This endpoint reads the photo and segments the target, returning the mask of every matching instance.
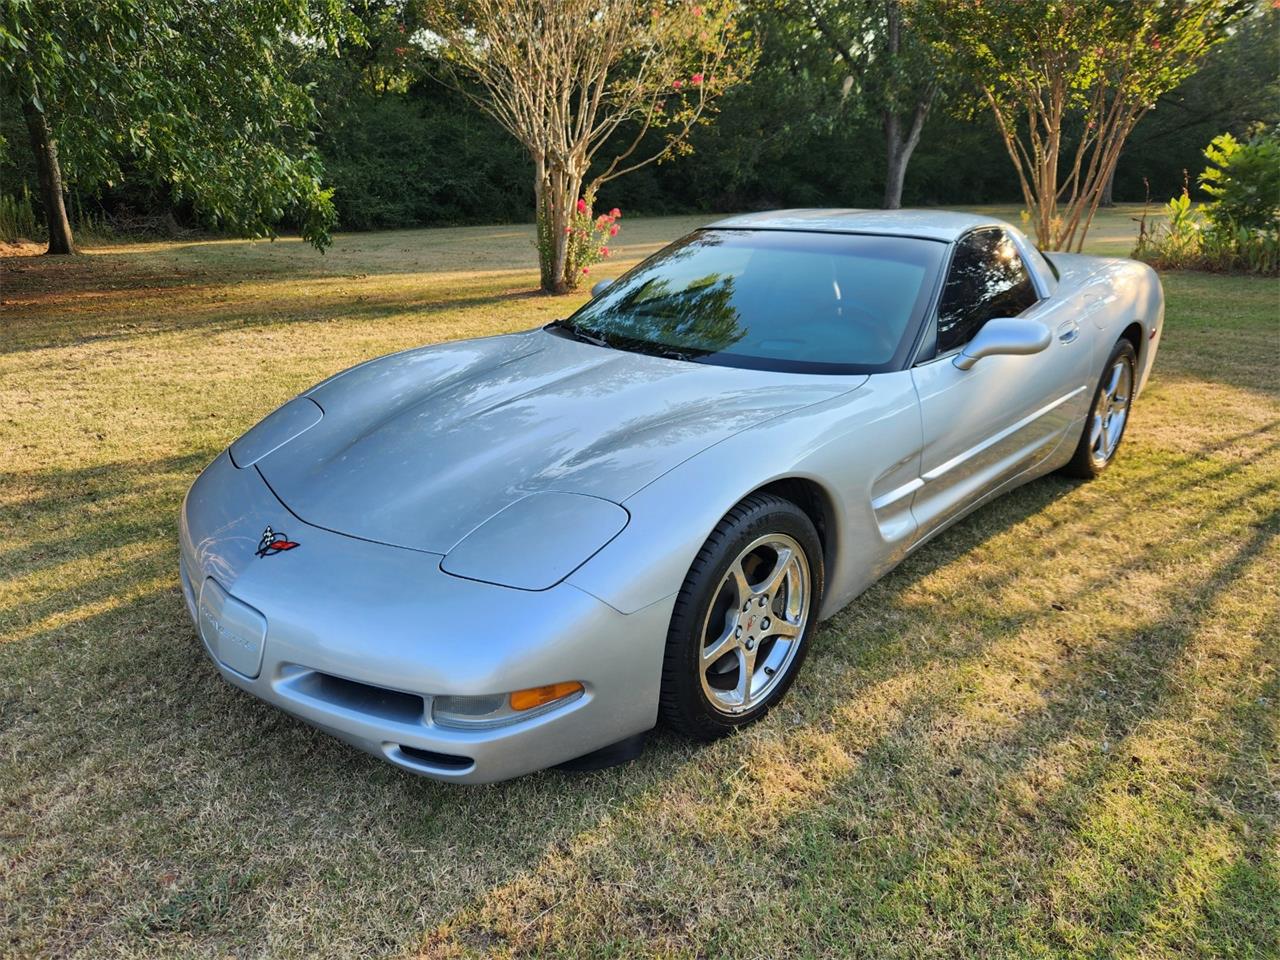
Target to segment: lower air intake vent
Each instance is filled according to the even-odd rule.
[[[455,755],[440,753],[403,745],[396,745],[394,752],[402,762],[409,766],[414,766],[439,770],[460,771],[470,768],[475,763],[471,758]]]
[[[424,713],[424,702],[422,697],[309,670],[288,681],[288,687],[295,695],[380,719],[401,723],[420,723]]]

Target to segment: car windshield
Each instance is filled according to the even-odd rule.
[[[569,318],[554,325],[568,335],[615,348],[733,366],[820,373],[863,373],[899,369],[910,349],[919,320],[927,306],[947,246],[943,243],[917,238],[829,233],[725,229],[696,231],[640,264]]]

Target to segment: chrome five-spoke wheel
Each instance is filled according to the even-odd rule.
[[[675,603],[663,666],[660,715],[668,725],[698,739],[711,740],[762,717],[786,692],[802,664],[822,600],[825,573],[820,539],[812,517],[797,503],[772,494],[752,494],[731,509],[713,531],[695,559]]]
[[[1132,342],[1122,337],[1114,346],[1102,370],[1089,412],[1086,417],[1072,458],[1062,468],[1067,474],[1084,479],[1096,478],[1113,461],[1123,438],[1137,384],[1137,353]]]
[[[785,675],[794,657],[810,614],[809,565],[803,549],[795,539],[783,534],[769,534],[756,538],[733,560],[707,613],[702,630],[703,642],[699,666],[701,688],[714,708],[728,714],[742,714],[768,695]]]
[[[1109,462],[1118,447],[1129,412],[1133,385],[1133,366],[1127,355],[1117,358],[1104,377],[1102,388],[1098,393],[1091,416],[1090,428],[1090,451],[1095,464],[1102,466]]]

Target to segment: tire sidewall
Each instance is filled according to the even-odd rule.
[[[816,624],[825,586],[825,571],[820,540],[811,521],[799,507],[781,498],[769,497],[758,505],[749,498],[740,505],[749,511],[745,522],[732,522],[733,510],[717,528],[718,534],[728,521],[732,526],[730,535],[717,539],[715,532],[709,540],[710,556],[700,555],[680,596],[682,612],[674,616],[666,655],[678,657],[673,693],[683,721],[679,726],[709,740],[760,719],[786,694],[804,662]],[[709,606],[718,594],[729,566],[746,546],[762,535],[777,533],[792,537],[803,548],[809,569],[809,614],[796,651],[783,678],[758,705],[741,714],[724,714],[714,707],[703,690],[700,675],[703,626]]]

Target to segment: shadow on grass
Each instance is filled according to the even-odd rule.
[[[425,287],[418,295],[349,296],[329,294],[300,297],[294,292],[284,290],[277,296],[248,296],[229,286],[227,298],[210,297],[191,303],[183,303],[178,310],[156,307],[149,317],[137,317],[136,291],[122,291],[119,316],[104,315],[99,311],[80,320],[59,314],[15,324],[8,335],[0,337],[0,355],[23,353],[57,347],[135,340],[144,337],[187,332],[203,337],[270,326],[340,322],[348,323],[375,322],[396,318],[428,318],[484,308],[505,308],[527,302],[532,309],[528,326],[536,326],[544,312],[569,313],[569,305],[578,303],[577,295],[551,297],[530,288],[511,289],[510,284],[483,275],[475,280],[461,281],[446,288]],[[245,299],[230,299],[230,294],[238,294]]]
[[[737,770],[719,793],[680,786],[698,775],[691,766],[675,773],[680,819],[656,840],[618,829],[614,845],[593,846],[582,856],[540,864],[535,874],[486,895],[427,940],[426,956],[509,950],[521,954],[647,943],[675,952],[750,953],[836,950],[881,955],[935,948],[964,953],[982,943],[1005,955],[1071,948],[1054,937],[1057,921],[1051,903],[1055,872],[1089,827],[1090,806],[1117,770],[1130,763],[1122,744],[1168,704],[1170,673],[1221,597],[1254,568],[1280,532],[1277,514],[1266,516],[1222,564],[1198,582],[1171,582],[1164,591],[1167,615],[1099,638],[1037,678],[1038,703],[1017,713],[992,737],[951,736],[975,694],[965,679],[992,659],[1016,653],[1019,641],[1059,615],[1053,611],[989,618],[978,637],[894,658],[869,687],[822,650],[831,633],[878,617],[869,607],[892,606],[918,579],[982,544],[993,533],[970,521],[951,532],[951,546],[888,578],[824,630],[793,698],[819,695],[821,710],[805,709],[800,732],[777,725],[706,752],[718,769]],[[713,884],[706,885],[710,929],[669,908],[668,887],[686,881],[687,868],[662,869],[648,889],[628,887],[616,867],[661,854],[674,848],[710,873],[731,862],[735,895],[717,899]],[[1121,873],[1102,903],[1088,905],[1098,944],[1111,951],[1131,944],[1132,924],[1171,892],[1157,856],[1155,870]],[[1008,809],[1009,788],[1045,756],[1082,744],[1100,747],[1076,765],[1081,770],[1018,811]],[[1101,526],[1123,520],[1126,505],[1113,503],[1087,525],[1061,524],[1072,533],[1055,544],[1034,540],[1004,585],[1048,564],[1072,540],[1089,541]],[[814,908],[785,941],[752,942],[741,938],[754,926],[768,928],[756,889]],[[585,885],[611,887],[594,913],[566,909],[542,925],[528,921],[548,909],[542,890],[580,889]],[[735,833],[719,829],[718,809],[754,811],[761,829]],[[1042,506],[1044,492],[1029,488],[1006,511],[1014,523]],[[1193,518],[1168,533],[1209,547],[1214,535]],[[886,659],[859,635],[859,658],[872,674]],[[951,688],[911,683],[912,677],[940,674],[956,678]],[[1250,496],[1263,504],[1278,484],[1273,476],[1255,485]],[[1103,571],[1083,589],[1105,587],[1111,571]],[[1157,484],[1157,498],[1179,486]]]
[[[702,750],[659,734],[644,757],[628,767],[581,778],[549,773],[470,791],[422,780],[357,753],[223,683],[203,657],[175,586],[147,587],[153,578],[173,575],[168,535],[137,563],[66,584],[48,583],[32,611],[43,618],[70,617],[0,648],[0,673],[24,679],[0,698],[0,749],[16,758],[4,774],[0,832],[14,842],[6,888],[24,892],[0,912],[18,945],[70,908],[78,921],[52,942],[50,952],[94,951],[109,941],[174,951],[194,943],[267,943],[290,912],[323,901],[336,939],[311,942],[314,952],[342,954],[345,942],[402,949],[406,932],[452,918],[428,950],[543,949],[643,942],[732,953],[748,948],[719,924],[749,924],[755,908],[800,951],[806,943],[862,943],[902,950],[905,936],[960,928],[995,942],[1042,930],[1054,919],[1007,890],[1010,844],[1024,843],[1043,863],[1019,882],[1039,896],[1087,820],[1090,799],[1125,760],[1103,756],[1022,814],[1003,808],[1007,791],[1037,759],[1076,740],[1120,742],[1158,711],[1167,693],[1167,672],[1212,606],[1276,536],[1274,516],[1260,523],[1212,577],[1167,585],[1167,616],[1087,643],[1036,680],[1044,697],[995,736],[948,739],[950,727],[976,695],[965,679],[995,652],[1015,653],[1019,638],[1061,616],[1062,610],[1000,609],[1001,594],[1124,521],[1128,511],[1158,509],[1193,487],[1254,471],[1228,518],[1275,493],[1277,478],[1257,465],[1273,446],[1221,464],[1211,455],[1256,435],[1250,430],[1184,457],[1119,467],[1109,497],[1054,476],[1021,488],[947,531],[821,630],[802,680],[778,716],[749,734]],[[3,476],[4,483],[33,488],[17,507],[53,535],[44,554],[7,553],[0,564],[35,577],[99,541],[141,546],[170,524],[187,477],[210,457],[203,452],[145,464]],[[1054,521],[1024,545],[1022,558],[970,583],[954,615],[983,614],[984,629],[940,636],[934,614],[909,596],[919,585],[1052,507]],[[631,872],[678,852],[685,863],[654,867],[656,882],[732,868],[724,899],[710,890],[698,938],[670,906],[671,883],[638,884]],[[1146,567],[1213,544],[1218,529],[1198,513],[1168,527],[1166,539],[1133,560]],[[1145,875],[1095,918],[1114,927],[1165,892]],[[753,898],[758,887],[775,890],[779,904],[812,904],[813,914],[786,924]],[[735,817],[735,797],[758,805],[760,827],[735,833],[716,821],[722,807]],[[1099,684],[1132,691],[1135,703],[1096,700]],[[578,888],[597,891],[600,902],[565,903],[561,896]],[[1106,565],[1084,584],[1084,595],[1105,586],[1113,568]],[[92,605],[132,591],[131,599],[98,613]],[[998,778],[988,769],[992,755],[1005,758]],[[966,896],[965,884],[978,884],[987,898]],[[955,676],[950,690],[924,681]],[[926,634],[933,639],[914,647],[902,639]],[[1243,867],[1237,886],[1259,882]]]
[[[216,450],[205,450],[143,463],[106,463],[78,469],[22,472],[0,470],[0,491],[19,491],[0,507],[0,519],[10,530],[29,530],[31,536],[0,554],[0,569],[7,579],[18,579],[62,563],[79,559],[97,549],[126,547],[152,539],[175,527],[179,499],[199,471],[215,457]]]

